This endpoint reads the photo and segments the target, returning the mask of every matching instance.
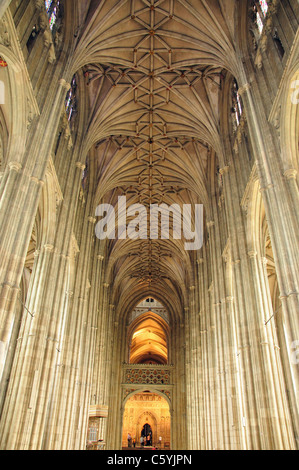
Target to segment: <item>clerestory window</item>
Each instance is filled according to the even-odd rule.
[[[239,93],[239,88],[236,80],[234,80],[232,92],[232,113],[234,130],[236,130],[240,124],[243,113],[243,105],[241,97]]]
[[[53,30],[58,18],[60,4],[60,0],[45,0],[45,5],[47,12],[49,20],[49,25],[51,30]]]
[[[77,86],[76,77],[74,76],[72,80],[71,87],[66,97],[65,106],[68,119],[69,123],[71,121],[75,114],[77,106],[77,101],[76,94]]]
[[[264,27],[266,17],[268,12],[269,6],[267,1],[265,0],[254,0],[253,3],[253,10],[256,24],[258,28],[260,34],[262,34]]]

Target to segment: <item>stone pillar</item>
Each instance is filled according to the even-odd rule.
[[[299,206],[299,194],[293,172],[283,173],[281,158],[273,143],[273,133],[260,105],[261,100],[256,85],[250,85],[245,79],[241,91],[247,110],[247,118],[256,157],[261,189],[274,253],[277,276],[281,295],[286,339],[289,353],[289,364],[284,366],[290,369],[286,374],[295,431],[298,448],[299,432],[298,388],[299,382],[299,371],[297,362],[292,360],[292,346],[299,340],[299,320],[298,316],[299,306],[299,289],[298,280],[299,260],[298,243],[299,239],[298,230],[298,213],[294,208]]]
[[[86,426],[82,427],[83,419],[83,410],[87,411],[87,406],[90,400],[90,390],[86,381],[88,347],[91,345],[87,343],[88,336],[93,330],[86,327],[93,312],[89,307],[91,282],[89,278],[90,266],[92,262],[92,249],[95,235],[94,230],[95,219],[88,215],[92,208],[92,195],[89,193],[86,205],[82,210],[77,212],[77,218],[82,217],[84,221],[80,225],[77,236],[78,236],[80,252],[77,263],[74,282],[72,303],[69,310],[68,321],[66,328],[67,340],[65,351],[65,369],[66,374],[64,378],[67,383],[65,386],[68,391],[67,402],[64,410],[64,419],[62,431],[62,449],[74,449],[82,445],[83,435],[86,441]]]
[[[208,424],[210,420],[208,417],[210,412],[208,388],[207,367],[206,368],[207,354],[207,326],[205,313],[207,308],[206,295],[207,290],[206,281],[207,280],[206,269],[207,264],[204,258],[197,259],[198,269],[198,291],[200,308],[199,317],[200,352],[201,370],[201,375],[199,385],[201,398],[199,404],[203,410],[200,424],[201,444],[201,450],[203,451],[208,450]],[[205,244],[203,247],[203,257],[205,254]]]
[[[190,324],[189,337],[190,342],[189,349],[190,365],[187,364],[187,370],[190,369],[190,395],[187,400],[190,400],[190,413],[191,411],[190,421],[187,427],[189,432],[191,431],[190,440],[192,450],[198,450],[200,445],[200,416],[202,411],[199,402],[199,384],[200,364],[199,360],[200,338],[198,334],[199,328],[199,324],[198,305],[196,301],[196,287],[192,285],[189,289],[189,320]]]
[[[231,266],[231,278],[232,291],[228,294],[234,298],[234,316],[231,320],[230,325],[230,332],[233,338],[231,343],[235,345],[236,368],[237,372],[234,388],[235,403],[237,399],[237,409],[235,408],[239,440],[242,449],[260,449],[261,445],[258,427],[258,422],[257,411],[259,405],[256,400],[254,376],[255,372],[252,361],[250,335],[250,320],[254,306],[251,296],[251,288],[249,276],[247,252],[247,245],[241,210],[239,202],[240,198],[237,188],[237,176],[234,165],[221,169],[226,206],[228,230],[230,239],[230,251],[229,258]]]
[[[121,388],[123,370],[122,367],[122,363],[126,355],[126,339],[123,332],[126,331],[126,326],[125,319],[122,319],[118,322],[113,319],[113,323],[110,327],[111,342],[110,357],[110,366],[108,370],[110,373],[109,387],[106,391],[106,398],[109,408],[107,427],[107,448],[114,450],[121,450],[122,446],[122,431],[124,407],[123,409],[125,395],[122,386]],[[103,369],[103,373],[105,373],[107,369]],[[101,399],[104,400],[105,396]]]
[[[98,408],[107,410],[108,417],[103,425],[103,438],[105,442],[110,442],[109,447],[117,445],[118,437],[115,426],[113,426],[114,433],[114,437],[109,440],[108,424],[107,420],[110,414],[109,404],[110,400],[110,393],[113,397],[117,391],[114,387],[120,387],[120,382],[113,379],[113,389],[110,388],[111,378],[115,376],[116,372],[115,368],[119,368],[121,365],[120,356],[116,358],[120,361],[115,364],[115,353],[113,356],[112,349],[112,340],[116,346],[120,344],[119,332],[114,323],[114,305],[109,305],[110,297],[110,285],[104,282],[99,301],[99,312],[98,317],[99,325],[96,350],[97,349],[98,353],[97,360],[95,364],[95,372],[94,376],[95,386],[93,394],[95,397]],[[113,407],[117,405],[117,401],[113,400]]]
[[[294,449],[295,442],[290,431],[290,417],[288,412],[285,408],[286,397],[284,391],[285,384],[280,374],[280,364],[276,362],[275,351],[276,345],[272,334],[266,326],[269,315],[273,310],[269,308],[268,299],[268,295],[265,284],[266,278],[266,273],[264,267],[264,261],[262,261],[256,252],[249,252],[248,254],[251,261],[252,276],[257,306],[256,310],[253,313],[255,320],[256,342],[255,347],[260,357],[259,360],[262,373],[265,382],[263,395],[265,399],[261,430],[264,440],[264,448],[268,449],[287,450]],[[261,406],[262,401],[260,398],[259,402]],[[281,362],[279,356],[277,361]]]
[[[53,88],[49,94],[43,114],[35,124],[31,126],[27,141],[28,145],[24,152],[17,155],[9,155],[6,169],[0,185],[0,277],[1,281],[0,290],[0,356],[4,353],[8,337],[8,333],[11,329],[16,298],[23,271],[27,251],[41,194],[41,189],[44,184],[47,168],[57,128],[57,116],[60,116],[67,88],[69,87],[64,80],[60,80],[58,88]]]
[[[191,328],[190,313],[189,308],[186,307],[184,310],[185,326],[185,356],[186,378],[186,409],[187,431],[187,435],[188,449],[194,449],[194,432],[195,434],[194,428],[196,428],[196,424],[193,423],[192,408],[192,392],[194,391],[192,385],[192,374],[194,374],[192,360],[191,361],[192,351],[192,347],[190,335],[191,335]]]
[[[33,316],[27,315],[27,311],[24,312],[24,319],[16,351],[12,375],[13,379],[10,384],[1,421],[2,436],[1,445],[3,449],[41,449],[47,437],[47,425],[49,418],[52,414],[52,405],[54,385],[56,378],[56,368],[59,361],[64,332],[64,324],[66,312],[65,300],[69,279],[69,262],[71,239],[73,223],[73,212],[76,208],[76,195],[79,187],[81,174],[73,165],[73,170],[69,169],[64,203],[59,213],[59,219],[57,226],[55,245],[46,244],[41,249],[35,266],[27,303],[28,311],[34,312]],[[14,432],[10,430],[10,422],[14,422]]]

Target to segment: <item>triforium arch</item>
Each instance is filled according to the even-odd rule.
[[[124,394],[150,389],[171,398],[171,449],[298,449],[298,215],[294,209],[298,206],[298,0],[213,0],[125,0],[61,1],[11,0],[0,3],[0,71],[7,93],[0,115],[3,156],[0,171],[0,350],[7,351],[7,331],[12,331],[14,317],[23,322],[23,335],[12,334],[16,341],[5,363],[5,377],[11,377],[7,387],[1,388],[0,449],[85,449],[88,438],[88,418],[92,419],[92,436],[102,439],[99,448],[120,449]],[[176,205],[170,220],[178,223],[181,206],[204,205],[203,245],[195,251],[186,251],[185,238],[155,239],[144,229],[140,238],[123,237],[131,226],[132,212],[125,221],[120,198],[148,212],[152,204]],[[130,365],[129,353],[134,324],[130,319],[132,311],[146,298],[157,299],[168,313],[162,340],[156,341],[161,351],[169,351],[160,364],[152,364],[144,350]],[[103,203],[114,208],[117,219],[104,240],[98,239],[99,208]],[[26,271],[36,253],[29,289]],[[21,290],[24,308],[18,307],[17,296]]]

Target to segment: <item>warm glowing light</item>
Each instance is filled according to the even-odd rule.
[[[167,341],[167,334],[166,336],[167,327],[166,323],[160,318],[152,312],[148,312],[148,313],[137,326],[132,336],[130,356],[130,363],[135,364],[150,363],[163,364],[167,364],[168,360]]]

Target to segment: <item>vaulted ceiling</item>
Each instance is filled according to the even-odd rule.
[[[133,334],[130,346],[130,363],[134,364],[150,362],[161,364],[166,364],[168,360],[168,349],[167,326],[161,318],[159,318],[151,312],[147,312],[149,313],[142,315],[140,320],[138,322]]]
[[[99,0],[91,2],[88,14],[79,34],[73,69],[83,68],[89,86],[90,109],[85,148],[96,148],[96,170],[97,186],[94,199],[95,208],[101,201],[116,205],[118,196],[127,196],[128,204],[139,203],[148,208],[153,204],[203,204],[209,213],[209,172],[211,158],[216,154],[220,158],[222,150],[219,122],[219,97],[224,70],[228,70],[233,74],[237,67],[232,34],[234,27],[234,0]],[[178,315],[182,311],[188,288],[192,283],[195,255],[184,251],[184,240],[116,240],[109,243],[110,264],[108,273],[109,282],[113,282],[114,290],[118,302],[132,309],[144,296],[153,295],[170,308],[176,305]]]

